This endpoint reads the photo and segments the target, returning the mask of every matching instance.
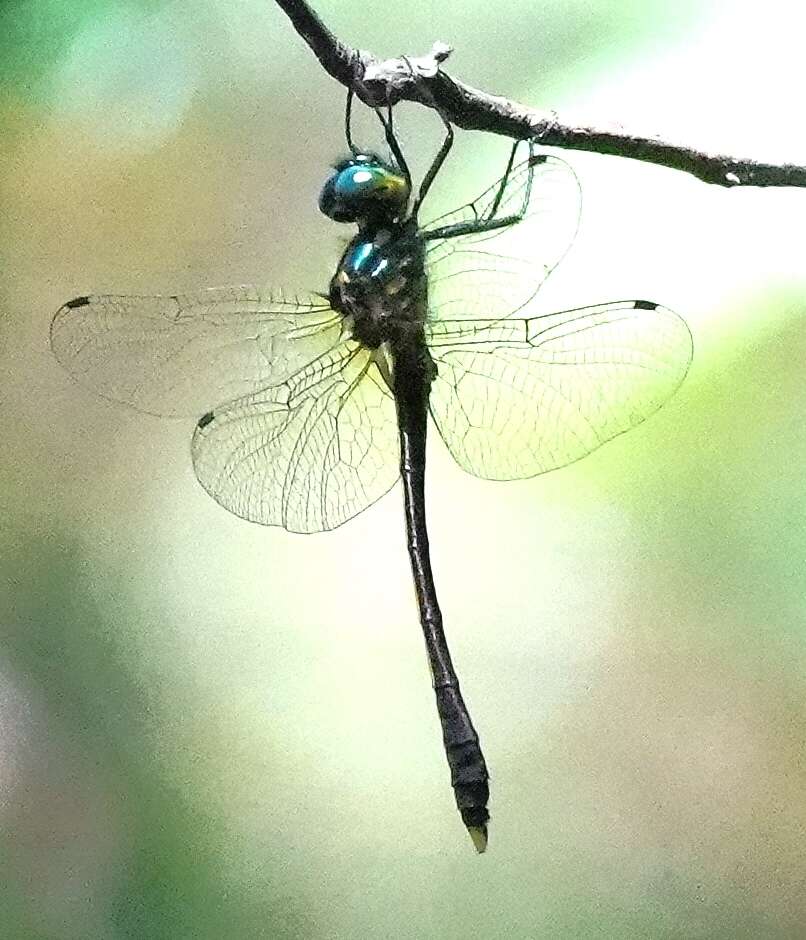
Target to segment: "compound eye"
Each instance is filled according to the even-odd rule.
[[[335,183],[336,191],[344,201],[376,198],[391,189],[399,188],[399,182],[401,178],[385,167],[369,163],[358,163],[346,167],[337,174]]]
[[[385,214],[395,214],[406,205],[409,195],[409,188],[407,180],[393,169],[383,164],[376,158],[359,155],[346,164],[338,167],[322,189],[319,202],[322,212],[337,221],[354,221],[360,217],[380,211]]]
[[[334,174],[331,178],[327,180],[320,193],[319,200],[319,205],[320,211],[328,217],[338,222],[350,222],[355,220],[356,215],[345,206],[342,199],[338,193],[336,183],[338,176]]]

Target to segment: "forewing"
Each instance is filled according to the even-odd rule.
[[[391,488],[398,476],[398,445],[394,402],[374,361],[377,353],[348,340],[321,356],[285,382],[233,402],[201,418],[191,443],[194,468],[201,485],[225,508],[243,518],[266,525],[278,525],[294,532],[316,532],[335,528],[362,511]]]
[[[626,301],[581,308],[528,319],[429,323],[427,337],[438,372],[432,387],[430,409],[442,437],[457,462],[470,473],[488,479],[515,479],[529,477],[573,462],[649,417],[673,394],[685,377],[692,355],[692,338],[684,321],[668,309],[643,301]]]
[[[531,188],[523,219],[505,228],[428,242],[426,254],[430,316],[436,319],[505,317],[521,309],[535,294],[548,275],[564,256],[574,239],[579,223],[581,196],[578,179],[569,165],[557,157],[538,153],[533,159]],[[500,187],[499,181],[467,205],[424,226],[426,232],[458,223],[478,221],[488,216]],[[495,215],[499,218],[515,213],[523,207],[529,184],[530,159],[513,168]]]
[[[229,287],[171,296],[88,296],[69,301],[55,315],[51,328],[51,345],[56,358],[79,383],[112,400],[122,402],[144,412],[168,416],[187,415],[197,417],[215,405],[282,381],[324,350],[337,344],[341,337],[341,319],[318,294],[295,297],[248,287]]]

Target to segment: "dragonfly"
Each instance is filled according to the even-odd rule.
[[[429,414],[445,445],[463,470],[492,481],[528,478],[574,462],[649,417],[674,393],[685,377],[692,355],[692,337],[682,317],[658,304],[636,298],[528,316],[527,306],[572,244],[579,222],[581,198],[577,177],[568,164],[529,141],[514,143],[502,177],[468,204],[421,225],[420,209],[453,144],[453,129],[444,114],[445,139],[416,191],[394,127],[392,112],[376,109],[390,153],[386,158],[353,144],[348,92],[345,125],[349,154],[334,165],[319,195],[319,208],[332,220],[358,227],[337,264],[327,292],[288,294],[275,289],[231,287],[162,296],[82,295],[61,306],[51,324],[51,347],[57,359],[81,385],[142,412],[166,416],[192,415],[196,422],[190,451],[199,483],[222,507],[247,520],[301,534],[332,530],[368,508],[402,479],[406,537],[417,603],[456,806],[478,853],[488,847],[489,776],[481,745],[451,659],[431,567],[425,505],[426,442]],[[523,142],[526,159],[516,160]]]

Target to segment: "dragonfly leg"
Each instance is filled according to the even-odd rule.
[[[384,129],[385,138],[394,159],[411,189],[411,174],[394,131],[392,106],[387,94],[387,112],[386,117],[378,107],[373,108]],[[350,152],[355,156],[362,152],[354,144],[351,131],[351,119],[353,90],[349,87],[345,111],[345,135]]]
[[[439,239],[447,239],[470,234],[476,234],[491,231],[508,227],[522,220],[522,215],[516,214],[496,219],[480,219],[476,221],[459,223],[421,232],[423,239],[427,241]]]
[[[533,141],[529,140],[528,174],[522,204],[516,212],[496,218],[496,213],[500,205],[514,162],[517,149],[521,141],[516,141],[511,149],[504,175],[501,180],[495,197],[489,208],[482,217],[474,220],[441,227],[423,233],[423,237],[427,240],[451,238],[471,234],[481,233],[507,227],[519,223],[524,217],[530,200],[534,166],[540,159],[535,154]]]
[[[528,173],[522,204],[517,212],[496,218],[495,214],[499,207],[512,167],[516,151],[520,141],[516,141],[512,148],[505,172],[490,208],[482,217],[473,220],[440,227],[422,233],[425,240],[444,239],[496,230],[516,224],[524,218],[531,194],[534,166],[539,159],[535,157],[532,141],[529,142],[530,152]]]
[[[517,150],[521,140],[516,140],[511,150],[504,174],[501,179],[497,193],[488,211],[485,215],[486,220],[494,217],[497,211],[504,193],[514,161]],[[528,195],[521,210],[521,216],[524,212],[528,203]]]
[[[347,96],[345,110],[345,134],[348,147],[353,156],[356,156],[359,152],[354,143],[351,131],[352,104],[354,93],[351,85],[347,91]]]
[[[434,98],[427,86],[413,68],[408,58],[403,56],[401,57],[408,67],[416,83],[421,94],[440,117],[446,130],[446,135],[441,146],[432,163],[422,180],[417,197],[413,206],[411,216],[416,219],[419,210],[433,182],[449,153],[453,144],[454,132],[451,124],[444,112]]]
[[[393,110],[391,102],[387,100],[387,112],[386,117],[378,107],[374,109],[377,116],[383,126],[386,141],[392,153],[394,159],[398,165],[410,189],[411,187],[411,174],[401,148],[394,132],[393,115]]]

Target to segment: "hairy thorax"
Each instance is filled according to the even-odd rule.
[[[362,229],[347,246],[330,285],[330,301],[333,308],[344,315],[354,338],[366,347],[376,349],[384,343],[398,345],[421,332],[427,309],[427,284],[424,266],[424,243],[413,224],[403,223]]]

